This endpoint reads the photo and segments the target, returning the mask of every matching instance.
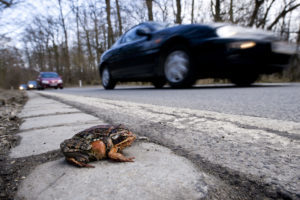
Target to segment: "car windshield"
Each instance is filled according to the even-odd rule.
[[[158,31],[169,27],[174,26],[172,24],[168,23],[161,23],[153,22],[151,23],[150,23],[152,27],[154,30],[154,31]]]
[[[43,78],[55,78],[59,77],[58,74],[54,73],[44,73],[40,76]]]

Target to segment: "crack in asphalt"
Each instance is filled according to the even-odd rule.
[[[63,173],[54,180],[54,181],[47,185],[47,187],[42,190],[41,191],[38,196],[38,197],[44,192],[51,187],[57,183],[59,179],[61,179],[66,173],[65,172]]]
[[[65,123],[59,124],[48,126],[42,126],[35,128],[22,129],[22,130],[17,133],[20,133],[27,132],[33,130],[37,130],[49,128],[61,127],[66,126],[77,125],[92,124],[96,124],[94,123],[98,121],[96,120],[93,120],[84,122],[69,123]]]
[[[75,112],[62,112],[64,113],[60,112],[47,114],[34,115],[22,117],[22,119],[25,119],[39,117],[46,117],[51,116],[62,115],[73,114],[82,113],[78,111],[73,111]]]

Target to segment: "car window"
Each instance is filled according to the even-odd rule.
[[[54,78],[58,77],[58,74],[54,73],[45,73],[40,76],[43,78]]]
[[[120,38],[112,45],[112,49],[113,48],[117,46],[121,43],[121,39],[123,38]]]
[[[150,30],[147,26],[143,25],[140,25],[142,26],[137,26],[133,28],[126,33],[125,34],[123,38],[122,39],[121,43],[126,43],[136,40],[140,39],[144,37],[146,36],[141,36],[136,34],[137,29],[141,29],[141,28],[146,30],[146,31],[150,32]]]
[[[153,31],[158,31],[169,27],[174,26],[172,24],[168,23],[156,23],[155,22],[151,23],[151,24]]]

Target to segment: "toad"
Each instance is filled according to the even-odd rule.
[[[86,163],[90,162],[107,158],[118,161],[123,162],[133,162],[134,157],[125,157],[121,152],[124,148],[130,146],[136,138],[136,135],[134,134],[122,125],[117,126],[107,125],[98,125],[82,131],[76,134],[71,138],[64,141],[59,145],[63,154],[68,162],[75,165],[79,167],[95,167]]]

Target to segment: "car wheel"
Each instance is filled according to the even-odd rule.
[[[102,72],[101,75],[101,79],[103,87],[108,90],[109,89],[114,89],[114,88],[116,84],[115,80],[112,79],[109,69],[106,67],[105,67]]]
[[[63,89],[63,87],[60,87],[60,89]]]
[[[166,83],[166,81],[162,79],[160,80],[156,80],[152,81],[153,86],[157,89],[159,89],[163,88],[163,87]]]
[[[193,85],[195,81],[194,76],[192,64],[191,57],[188,51],[185,47],[179,47],[181,46],[171,49],[166,55],[164,61],[164,65],[163,65],[165,77],[169,84],[174,88],[182,88],[189,87]]]

